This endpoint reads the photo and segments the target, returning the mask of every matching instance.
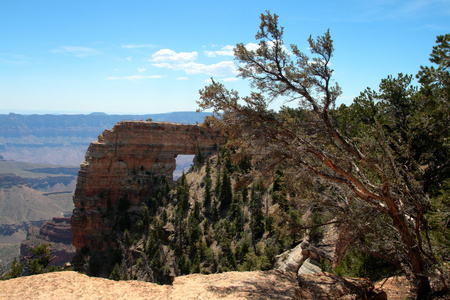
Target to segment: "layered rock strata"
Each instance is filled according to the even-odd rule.
[[[79,171],[76,190],[73,198],[75,207],[72,218],[73,242],[77,250],[77,257],[88,251],[104,252],[114,246],[114,240],[111,240],[111,230],[121,225],[119,216],[123,211],[132,212],[138,210],[143,200],[155,197],[162,184],[167,179],[172,180],[172,174],[176,166],[176,157],[181,154],[201,156],[209,155],[216,151],[218,146],[223,143],[223,137],[209,128],[197,125],[185,125],[170,123],[161,123],[138,121],[127,121],[117,123],[113,129],[104,131],[89,147]]]
[[[63,267],[65,263],[70,262],[75,253],[75,248],[72,244],[72,237],[73,235],[71,229],[70,217],[56,217],[51,220],[43,222],[43,223],[39,229],[33,226],[29,226],[27,230],[27,239],[21,243],[20,250],[21,256],[30,256],[30,249],[43,243],[47,244],[51,244],[50,250],[50,254],[52,258],[50,265],[59,266]]]

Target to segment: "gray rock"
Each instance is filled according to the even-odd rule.
[[[288,250],[277,256],[277,259],[274,265],[274,269],[289,272],[297,272],[298,269],[304,259],[302,252],[305,252],[303,251],[304,243],[306,243],[307,242],[303,242],[299,244],[294,248],[289,250]]]
[[[320,269],[320,264],[316,261],[310,258],[307,258],[303,263],[300,268],[299,267],[298,274],[299,276],[305,274],[313,274],[322,272],[321,267]]]

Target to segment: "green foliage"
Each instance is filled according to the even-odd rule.
[[[221,182],[219,190],[218,202],[220,203],[220,210],[223,212],[229,209],[229,208],[231,204],[233,195],[232,190],[231,181],[230,177],[226,168],[222,170],[221,178]]]
[[[41,274],[44,273],[45,269],[51,261],[50,256],[50,252],[49,248],[52,244],[41,244],[41,245],[33,247],[30,249],[31,257],[32,258],[27,261],[27,270],[29,275]]]
[[[446,262],[450,261],[450,179],[448,179],[442,183],[442,188],[439,194],[431,199],[430,207],[427,213],[429,229],[429,236],[423,236],[431,241],[429,246],[435,254],[439,264],[443,266]]]
[[[124,244],[128,246],[129,247],[132,243],[131,235],[130,234],[128,230],[129,229],[125,229],[123,240]]]
[[[14,259],[14,260],[12,263],[10,271],[0,278],[3,280],[4,278],[5,280],[8,279],[16,278],[22,276],[22,272],[23,264],[19,261],[16,260],[18,259]]]
[[[212,194],[211,190],[212,186],[211,172],[210,161],[208,158],[206,162],[206,167],[205,172],[206,172],[204,180],[204,186],[205,190],[204,191],[203,202],[203,206],[208,210],[211,204]]]
[[[189,205],[189,196],[190,192],[189,189],[189,185],[186,178],[186,175],[183,170],[182,176],[178,179],[177,184],[176,190],[177,200],[177,207],[181,207],[179,208],[184,212],[188,209]]]
[[[47,272],[61,271],[61,267],[56,267],[54,266],[48,267],[52,259],[50,253],[50,248],[53,244],[42,244],[30,248],[30,256],[21,257],[21,260],[14,259],[11,266],[11,270],[0,279],[9,279],[19,277],[23,274],[32,275],[41,274]]]
[[[170,180],[166,177],[164,181],[164,191],[166,196],[169,195],[171,188],[169,181]]]
[[[204,163],[204,159],[199,143],[197,142],[196,148],[197,146],[196,159],[198,164],[202,164]]]
[[[122,274],[121,276],[120,266],[116,263],[114,267],[112,272],[110,273],[109,278],[111,280],[119,281],[122,280]]]
[[[378,258],[366,253],[362,252],[357,249],[353,249],[347,253],[338,266],[333,269],[332,270],[329,264],[322,260],[321,263],[323,269],[336,275],[341,276],[368,278],[372,281],[375,282],[385,278],[393,276],[399,273],[399,269],[385,260]]]
[[[271,195],[274,200],[280,207],[284,212],[288,211],[289,207],[287,201],[287,196],[283,180],[283,176],[282,171],[278,169],[275,173],[274,183],[273,183],[271,191]]]
[[[278,16],[269,12],[261,15],[261,24],[256,35],[259,44],[256,50],[247,49],[243,43],[237,45],[234,52],[239,68],[239,76],[249,80],[251,86],[258,89],[243,97],[236,91],[226,89],[224,85],[214,81],[200,91],[199,108],[214,111],[215,125],[227,134],[227,150],[236,145],[242,146],[241,152],[252,155],[254,168],[266,174],[283,166],[297,179],[306,174],[326,183],[317,193],[308,192],[307,188],[317,185],[313,180],[301,192],[322,206],[326,205],[342,223],[358,227],[351,230],[351,238],[360,246],[369,250],[368,244],[376,246],[376,251],[396,262],[416,285],[418,298],[427,298],[430,292],[429,266],[436,263],[432,249],[425,249],[421,236],[426,234],[427,222],[425,213],[429,207],[429,197],[438,195],[444,181],[450,177],[450,145],[448,141],[450,126],[450,74],[449,67],[450,35],[439,36],[429,61],[437,66],[422,67],[418,75],[420,88],[413,86],[411,75],[389,76],[381,81],[378,92],[367,88],[351,105],[335,109],[336,99],[341,93],[340,87],[332,78],[331,60],[334,52],[330,31],[314,39],[310,36],[308,41],[311,57],[301,51],[302,47],[292,45],[289,52],[283,42],[284,28],[278,25]],[[269,108],[275,98],[299,101],[298,110],[283,108],[278,114]],[[251,230],[254,238],[259,222],[253,222],[258,216],[259,199],[252,189],[251,204]],[[366,223],[354,221],[360,215],[374,216],[373,222]],[[294,182],[290,188],[299,191],[298,184]],[[249,256],[249,267],[255,266],[254,260]],[[365,232],[370,233],[370,238],[362,238]],[[281,210],[290,213],[286,208],[281,205]]]
[[[252,185],[250,201],[251,218],[251,222],[250,226],[252,234],[252,244],[255,245],[257,240],[261,238],[264,232],[264,225],[263,202],[263,197],[266,190],[260,180]]]

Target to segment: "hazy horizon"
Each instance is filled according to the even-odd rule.
[[[367,87],[377,89],[382,78],[400,73],[416,74],[422,65],[430,65],[428,59],[437,36],[450,32],[450,0],[372,1],[342,1],[324,0],[318,4],[311,1],[197,1],[93,1],[81,0],[75,2],[44,0],[39,2],[0,1],[0,35],[2,39],[2,49],[0,53],[0,105],[2,113],[75,114],[102,111],[109,114],[163,113],[173,111],[193,111],[197,109],[198,91],[211,82],[211,77],[244,96],[249,94],[248,81],[237,77],[237,66],[233,56],[233,47],[239,42],[252,49],[258,46],[255,36],[260,24],[260,15],[266,11],[279,15],[279,24],[284,27],[284,45],[297,44],[300,50],[308,54],[308,37],[323,35],[329,28],[334,44],[335,51],[331,62],[335,79],[342,88],[343,93],[337,103],[349,103]],[[275,109],[284,103],[278,99],[274,104]]]

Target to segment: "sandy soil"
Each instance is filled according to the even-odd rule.
[[[215,299],[292,299],[295,293],[297,283],[294,273],[286,273],[279,271],[257,272],[229,272],[220,274],[204,275],[195,274],[177,277],[172,286],[136,281],[113,281],[101,278],[90,277],[71,271],[65,271],[18,278],[0,282],[0,299],[206,299],[210,300]]]

